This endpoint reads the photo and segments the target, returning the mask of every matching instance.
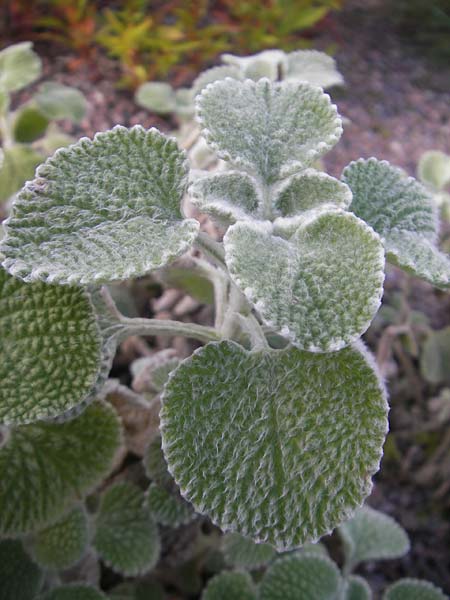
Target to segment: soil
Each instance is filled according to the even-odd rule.
[[[331,95],[347,121],[341,142],[324,160],[328,172],[338,177],[345,165],[356,158],[374,156],[388,160],[414,175],[419,157],[426,150],[435,149],[450,153],[450,64],[433,63],[411,42],[406,42],[389,18],[389,6],[384,2],[369,0],[349,0],[343,10],[334,16],[327,31],[322,32],[314,45],[322,49],[336,44],[335,58],[346,82],[346,88],[331,90]],[[403,576],[429,579],[450,593],[450,421],[436,414],[437,397],[441,389],[428,385],[420,376],[417,358],[406,349],[405,341],[402,337],[392,340],[387,369],[391,408],[391,430],[381,470],[377,476],[369,503],[394,517],[405,527],[411,538],[411,551],[404,559],[369,564],[359,571],[369,580],[377,595],[390,583]],[[91,107],[80,126],[64,125],[71,134],[91,136],[118,123],[128,126],[140,123],[146,127],[155,126],[167,132],[175,123],[141,110],[134,102],[131,91],[117,91],[118,69],[114,63],[99,52],[92,62],[83,64],[74,72],[69,69],[72,56],[53,47],[38,45],[37,50],[44,58],[46,78],[77,87],[85,93]],[[385,302],[389,305],[396,291],[402,290],[410,307],[426,314],[435,328],[450,324],[450,297],[393,269],[387,275]],[[205,322],[211,318],[211,311],[193,304],[174,294],[151,300],[156,287],[142,284],[139,289],[139,313],[178,318],[190,317]],[[129,361],[149,348],[131,344],[122,348],[113,371],[125,380]],[[382,329],[373,326],[366,336],[367,343],[376,354],[382,339]],[[175,345],[182,355],[189,350],[177,340]]]

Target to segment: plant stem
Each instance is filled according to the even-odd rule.
[[[120,321],[124,328],[124,332],[128,335],[157,336],[157,335],[174,336],[181,336],[198,340],[202,342],[218,341],[222,338],[214,328],[191,323],[169,320],[138,318],[132,318],[122,317]]]
[[[224,249],[222,244],[216,241],[207,234],[203,232],[199,232],[198,236],[195,243],[204,253],[216,263],[221,266],[225,266],[225,254]]]

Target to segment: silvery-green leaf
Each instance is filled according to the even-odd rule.
[[[192,93],[194,97],[200,93],[207,85],[216,81],[224,79],[228,77],[234,79],[242,80],[244,77],[241,71],[237,66],[229,65],[223,65],[221,66],[213,67],[201,73],[194,81],[192,85]]]
[[[38,92],[32,97],[41,112],[49,119],[68,119],[78,124],[83,118],[87,109],[87,102],[83,94],[77,89],[54,82],[45,82],[40,86]]]
[[[227,79],[208,85],[197,98],[198,117],[206,140],[217,152],[219,157],[230,161],[240,168],[248,170],[260,178],[268,185],[306,167],[333,147],[341,136],[342,126],[335,106],[331,104],[330,98],[320,89],[305,83],[272,83],[265,78],[257,82]]]
[[[320,541],[315,543],[307,543],[296,549],[297,553],[303,554],[304,553],[312,555],[317,555],[322,556],[329,557],[328,551],[324,545]]]
[[[46,569],[58,570],[67,569],[79,561],[87,549],[89,539],[87,516],[85,510],[81,507],[77,506],[55,523],[36,533],[30,540],[32,554],[37,563],[42,567]]]
[[[176,142],[153,129],[147,131],[138,125],[130,129],[117,126],[110,131],[97,134],[93,140],[84,138],[72,146],[59,150],[38,169],[36,179],[28,183],[18,196],[7,224],[7,234],[3,241],[1,250],[5,255],[4,265],[11,273],[28,281],[39,279],[50,282],[85,284],[123,279],[140,275],[163,266],[186,251],[196,238],[199,225],[194,219],[182,219],[179,205],[187,184],[187,166],[184,153],[178,149]]]
[[[387,515],[368,507],[364,507],[357,511],[352,519],[340,526],[339,532],[344,544],[346,563],[352,568],[362,561],[394,558],[401,557],[409,551],[410,546],[408,537],[403,528]]]
[[[268,222],[239,222],[229,228],[224,238],[226,261],[232,278],[258,310],[266,324],[275,327],[299,347],[312,352],[325,352],[337,350],[359,338],[369,326],[379,307],[383,290],[384,272],[384,251],[378,235],[362,221],[350,213],[339,210],[317,211],[311,210],[288,241],[274,235]]]
[[[70,136],[65,133],[54,123],[50,123],[47,129],[46,134],[43,138],[39,140],[39,147],[44,151],[47,156],[52,154],[61,147],[65,147],[74,142],[75,140]]]
[[[81,288],[49,285],[39,282],[27,284],[7,274],[4,270],[0,268],[0,376],[2,383],[0,394],[0,421],[9,424],[29,423],[41,419],[52,418],[80,404],[91,391],[98,377],[101,367],[102,339],[93,306],[88,295]]]
[[[380,234],[386,247],[387,259],[411,273],[439,286],[448,286],[450,279],[450,261],[437,249],[437,219],[435,207],[431,196],[421,184],[411,177],[407,177],[402,170],[392,166],[387,162],[371,158],[367,160],[361,159],[352,163],[343,170],[343,181],[348,184],[353,194],[353,198],[350,210],[368,223]]]
[[[440,151],[428,151],[421,155],[418,166],[418,176],[425,184],[437,190],[443,190],[450,182],[450,156]]]
[[[317,539],[349,517],[371,491],[371,477],[378,467],[387,426],[387,406],[384,389],[372,365],[373,360],[356,348],[347,348],[334,354],[310,354],[292,347],[281,351],[247,351],[232,341],[209,344],[197,351],[173,372],[165,388],[160,416],[164,455],[183,496],[192,503],[197,512],[208,514],[214,523],[227,531],[236,531],[259,542],[268,542],[280,550],[292,548]]]
[[[173,349],[169,348],[158,352],[152,355],[138,359],[132,363],[131,367],[132,373],[134,378],[141,376],[143,372],[142,370],[145,369],[146,379],[146,388],[156,393],[160,393],[163,389],[166,382],[170,374],[178,365],[180,361]]]
[[[36,168],[42,161],[44,157],[29,146],[19,145],[15,145],[3,151],[3,160],[0,166],[0,202],[7,200],[20,189],[26,181],[33,178]]]
[[[291,217],[310,209],[330,204],[345,209],[349,208],[352,198],[352,193],[348,186],[336,179],[322,172],[316,171],[312,169],[308,169],[303,172],[293,176],[285,182],[277,192],[274,201],[274,206],[279,215],[283,217]]]
[[[193,118],[195,113],[194,96],[191,89],[187,88],[180,88],[175,91],[175,100],[176,104],[174,112],[180,118],[189,120]]]
[[[190,522],[195,518],[195,514],[190,504],[180,497],[178,491],[170,491],[152,482],[147,491],[146,500],[147,506],[154,520],[159,524],[171,527],[177,527]]]
[[[201,600],[257,600],[256,590],[252,580],[248,573],[242,572],[224,571],[211,579],[202,593]]]
[[[449,597],[444,594],[442,590],[431,583],[427,581],[411,578],[404,578],[406,579],[401,579],[389,587],[383,596],[383,600],[445,600]]]
[[[260,543],[256,543],[252,540],[237,533],[225,533],[221,540],[221,547],[227,564],[234,567],[249,569],[256,569],[266,565],[275,557],[276,553],[275,549],[270,544]]]
[[[135,96],[135,100],[137,104],[147,109],[159,114],[168,114],[175,111],[176,107],[176,100],[174,91],[170,84],[163,82],[148,82],[141,85],[138,89]]]
[[[366,580],[359,576],[355,575],[351,575],[345,580],[344,588],[342,596],[342,600],[372,600],[372,593],[370,588]]]
[[[442,252],[438,248],[433,242],[425,238],[423,235],[413,232],[401,230],[392,230],[388,235],[384,236],[384,242],[387,259],[393,264],[398,266],[408,273],[414,276],[419,277],[438,287],[447,288],[450,284],[450,259]]]
[[[39,423],[17,427],[11,430],[6,443],[0,450],[0,535],[15,535],[38,530],[59,519],[76,500],[86,495],[108,474],[121,443],[121,427],[113,408],[95,401],[79,417],[61,424],[49,423]]]
[[[227,224],[234,223],[239,220],[253,218],[263,218],[262,198],[255,181],[249,175],[235,171],[230,171],[225,173],[221,173],[199,178],[190,186],[191,201],[200,211],[209,215],[221,223]]]
[[[143,462],[146,474],[149,479],[164,487],[169,487],[173,483],[173,479],[169,472],[161,446],[161,438],[158,434],[151,442],[148,446],[144,455]]]
[[[424,378],[431,383],[436,384],[441,384],[443,383],[450,384],[450,326],[441,330],[432,332],[425,341],[420,359],[421,372]]]
[[[314,50],[299,50],[294,52],[287,54],[286,80],[303,80],[320,87],[325,88],[337,85],[343,85],[344,81],[343,77],[337,68],[335,60],[330,56],[325,53]]]
[[[4,540],[0,542],[0,600],[34,600],[36,595],[40,591],[43,578],[43,574],[39,568],[24,551],[21,540]]]
[[[103,493],[96,521],[96,532],[93,542],[94,547],[103,561],[110,567],[117,572],[127,576],[132,576],[144,573],[154,567],[158,560],[160,552],[160,544],[157,526],[144,506],[145,501],[144,494],[137,486],[128,482],[120,482],[114,484]]]
[[[25,106],[14,115],[13,132],[14,139],[20,143],[30,143],[43,136],[46,131],[49,122],[46,116],[39,110],[32,106]]]
[[[31,42],[22,42],[8,47],[0,52],[0,90],[10,92],[19,90],[36,80],[41,75],[41,61],[38,55],[33,51]]]
[[[39,596],[34,600],[107,600],[107,597],[99,590],[89,585],[82,583],[74,583],[57,587]]]
[[[335,564],[328,558],[315,555],[290,554],[275,561],[266,572],[260,584],[259,595],[260,600],[298,600],[302,598],[310,600],[335,600],[340,583],[340,574]]]
[[[253,55],[242,57],[230,54],[224,54],[221,58],[223,62],[229,65],[237,67],[241,71],[243,77],[255,80],[255,81],[265,77],[272,81],[277,80],[281,72],[285,71],[287,66],[286,59],[286,55],[283,51],[275,49],[276,50],[266,50]]]

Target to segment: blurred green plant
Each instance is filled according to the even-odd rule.
[[[5,202],[21,188],[25,181],[32,178],[36,167],[59,147],[67,145],[73,139],[61,132],[54,121],[62,119],[68,119],[77,123],[83,118],[86,108],[86,101],[83,95],[76,89],[52,82],[43,82],[31,98],[15,110],[11,110],[11,95],[36,81],[41,75],[41,62],[38,56],[33,50],[31,42],[24,42],[6,48],[0,52],[0,132],[1,146],[0,179],[0,202]]]
[[[420,158],[417,171],[419,179],[426,185],[431,192],[443,219],[450,222],[450,155],[444,153],[440,151],[432,150],[424,153]]]

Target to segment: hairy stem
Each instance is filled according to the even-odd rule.
[[[203,232],[199,232],[198,236],[195,243],[198,247],[204,254],[210,258],[217,264],[221,266],[225,266],[225,254],[224,249],[222,244],[216,241],[207,234]]]

